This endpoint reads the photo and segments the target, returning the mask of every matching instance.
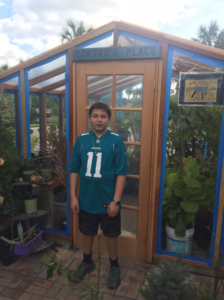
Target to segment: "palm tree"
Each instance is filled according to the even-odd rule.
[[[72,19],[67,19],[66,22],[67,25],[63,28],[62,27],[61,38],[62,43],[65,41],[69,41],[81,35],[94,29],[95,28],[91,25],[86,31],[83,21],[79,22],[79,23],[77,26],[75,23]]]
[[[224,49],[224,30],[222,30],[220,31],[217,21],[211,21],[208,27],[204,25],[200,25],[198,30],[197,37],[198,38],[192,38],[193,41],[207,45],[218,48]]]
[[[3,71],[7,70],[9,68],[8,64],[5,63],[5,64],[0,65],[0,72]]]

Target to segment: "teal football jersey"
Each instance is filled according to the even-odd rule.
[[[108,204],[113,200],[115,189],[117,175],[124,175],[128,174],[126,150],[123,142],[120,136],[114,133],[110,130],[107,130],[106,134],[99,139],[90,129],[90,131],[80,135],[77,139],[73,149],[70,166],[70,172],[75,173],[79,173],[80,178],[79,197],[79,201],[80,209],[93,214],[107,213]]]

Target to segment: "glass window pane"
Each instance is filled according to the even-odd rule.
[[[143,36],[136,35],[129,32],[124,31],[120,30],[118,32],[118,45],[121,46],[127,46],[144,45],[157,45],[158,43],[158,41],[157,41],[143,37]]]
[[[39,126],[40,122],[39,117],[39,96],[30,96],[30,128],[31,146],[31,153],[33,153],[37,155],[39,150],[40,150],[40,137]]]
[[[142,99],[143,79],[143,75],[117,75],[116,78],[116,107],[132,107],[141,108],[142,106]]]
[[[90,106],[94,103],[97,102],[102,102],[108,104],[111,108],[112,104],[112,94],[113,76],[87,76],[87,94],[88,92],[87,99],[87,105]]]
[[[1,94],[0,97],[0,113],[2,116],[3,121],[7,129],[9,129],[13,134],[15,144],[16,142],[16,135],[15,116],[15,109],[14,94]]]
[[[128,174],[135,175],[139,175],[140,156],[140,146],[129,145],[125,145],[127,155],[128,167]]]
[[[180,252],[197,257],[208,259],[211,245],[211,234],[213,223],[214,204],[216,189],[216,184],[218,161],[218,156],[223,106],[212,106],[212,102],[207,105],[204,103],[178,106],[178,83],[180,76],[180,72],[187,72],[191,75],[194,71],[201,74],[211,72],[211,78],[216,71],[216,67],[206,64],[206,59],[203,60],[203,55],[199,56],[200,61],[196,59],[196,55],[191,57],[174,51],[173,56],[172,76],[170,102],[167,134],[166,157],[166,175],[163,200],[164,200],[161,242],[162,250],[167,250],[173,252]],[[166,229],[166,223],[170,226],[173,231],[177,224],[182,225],[182,235],[193,227],[194,229],[193,239],[191,237],[192,246],[180,250],[178,243],[172,241],[175,237],[170,236],[171,231]],[[183,180],[184,173],[198,185],[189,187],[187,181]],[[169,185],[171,177],[176,179],[176,186],[179,192]],[[182,220],[187,221],[187,225],[181,224]],[[182,240],[182,246],[189,244]]]
[[[141,140],[141,120],[142,112],[140,111],[115,111],[115,132],[121,136],[123,140],[123,141],[134,142],[140,142]]]
[[[133,178],[126,178],[126,181],[124,189],[121,200],[121,204],[124,205],[134,206],[137,207],[138,205],[138,197],[139,183],[139,179]]]
[[[113,31],[109,31],[109,32],[103,34],[99,36],[81,44],[77,45],[76,48],[81,48],[79,49],[86,48],[93,48],[108,47],[112,47],[113,45]]]
[[[137,231],[137,223],[138,211],[121,208],[121,234],[125,236],[136,237]]]
[[[47,96],[46,99],[46,120],[47,126],[53,125],[54,131],[59,132],[59,98],[56,96],[52,96],[54,97]]]

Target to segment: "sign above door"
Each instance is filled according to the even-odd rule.
[[[95,61],[116,60],[120,60],[153,59],[157,59],[161,57],[161,45],[145,45],[141,46],[137,46],[119,47],[95,48],[75,49],[73,49],[73,61]]]

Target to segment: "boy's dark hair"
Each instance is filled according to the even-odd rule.
[[[104,110],[107,114],[110,120],[111,116],[111,112],[110,107],[106,104],[101,102],[97,102],[93,104],[92,104],[89,110],[89,116],[91,116],[91,112],[92,113],[94,109],[99,109]]]

